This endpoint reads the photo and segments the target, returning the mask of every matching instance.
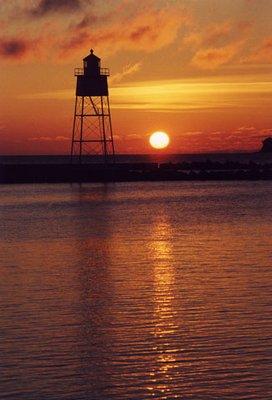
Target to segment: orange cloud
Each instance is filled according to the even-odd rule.
[[[143,51],[149,53],[153,52],[174,42],[182,25],[186,24],[189,20],[188,13],[179,5],[175,3],[167,3],[159,7],[157,1],[149,0],[137,7],[134,1],[126,0],[110,3],[106,7],[100,3],[88,2],[81,0],[42,0],[35,2],[33,7],[29,9],[29,4],[26,0],[18,5],[15,1],[11,0],[5,13],[6,21],[3,18],[2,23],[12,20],[12,24],[8,23],[5,36],[0,47],[0,56],[10,59],[40,59],[41,55],[50,53],[51,60],[70,60],[85,52],[86,48],[97,47],[108,54],[113,54],[121,50],[126,51]],[[63,18],[64,12],[67,17]]]
[[[264,39],[262,43],[259,47],[254,49],[249,56],[244,59],[245,64],[246,63],[254,63],[267,64],[271,64],[272,62],[272,36]]]
[[[227,63],[233,59],[238,53],[243,46],[245,40],[240,40],[238,41],[221,47],[215,48],[217,47],[212,47],[206,48],[202,50],[197,51],[192,59],[192,64],[199,68],[204,69],[211,69],[209,70],[215,69],[222,65]]]
[[[213,26],[208,28],[203,41],[206,45],[211,46],[209,45],[220,44],[224,40],[229,37],[233,27],[229,21],[227,21],[221,24],[216,24]]]
[[[253,24],[249,21],[242,21],[234,23],[227,20],[219,23],[214,23],[207,27],[199,31],[196,29],[188,35],[185,35],[183,42],[193,53],[191,61],[191,64],[201,69],[213,70],[229,62],[242,51],[249,37],[249,34]]]
[[[183,42],[186,45],[200,46],[204,45],[209,46],[220,45],[224,41],[229,38],[233,28],[229,21],[226,21],[220,24],[219,23],[209,26],[204,32],[200,32],[196,31],[189,34],[184,37]]]
[[[180,145],[184,145],[188,143],[189,146],[195,147],[203,152],[209,152],[211,148],[214,151],[256,151],[261,145],[261,140],[272,134],[272,129],[270,128],[261,129],[251,126],[247,127],[243,126],[232,130],[225,130],[211,131],[205,130],[193,132],[184,132],[180,134],[179,139]]]
[[[145,9],[137,12],[130,16],[120,14],[118,20],[105,24],[97,25],[95,30],[83,24],[84,28],[80,29],[76,28],[71,36],[61,44],[61,55],[71,57],[77,52],[85,50],[87,45],[91,43],[94,47],[98,46],[106,50],[108,54],[123,50],[152,52],[165,46],[173,42],[176,38],[181,25],[186,23],[188,17],[184,10],[178,7],[166,7],[162,9],[151,9],[147,13]]]
[[[53,142],[51,141],[61,142],[70,140],[70,138],[65,136],[58,136],[54,137],[46,136],[34,136],[36,137],[31,137],[28,139],[29,141],[38,142]]]
[[[191,45],[201,47],[220,47],[231,43],[238,40],[250,30],[252,26],[252,23],[248,21],[240,21],[239,23],[233,24],[229,20],[219,23],[215,23],[211,24],[203,31],[199,31],[198,27],[192,32],[184,36],[183,43],[186,45]]]
[[[130,64],[126,65],[120,73],[117,73],[110,78],[110,80],[111,84],[115,84],[120,82],[124,79],[123,78],[132,74],[133,74],[141,69],[142,63],[140,62],[138,62],[134,64]]]

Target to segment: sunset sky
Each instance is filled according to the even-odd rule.
[[[187,153],[229,151],[250,151],[259,149],[264,138],[272,134],[272,0],[95,0],[0,0],[0,59],[1,65],[0,154],[68,154],[70,149],[75,90],[74,67],[81,67],[83,57],[89,54],[91,47],[102,60],[102,66],[110,68],[110,97],[116,148],[118,153],[150,153],[151,149],[148,140],[149,135],[156,130],[166,131],[172,140],[165,153]]]

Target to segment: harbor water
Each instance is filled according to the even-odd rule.
[[[193,399],[270,400],[272,396],[272,314],[271,310],[272,246],[272,182],[151,182],[71,185],[67,184],[5,185],[0,186],[0,319],[1,323],[0,358],[0,399],[25,400],[38,400]]]

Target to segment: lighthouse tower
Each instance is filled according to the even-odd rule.
[[[83,68],[75,68],[75,75],[77,78],[75,105],[73,124],[73,129],[71,147],[71,162],[80,163],[84,162],[84,156],[93,155],[102,155],[104,163],[114,162],[114,147],[111,118],[109,99],[107,78],[109,75],[109,69],[100,67],[100,59],[95,55],[91,49],[89,55],[83,59]]]

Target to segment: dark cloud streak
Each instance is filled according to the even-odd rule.
[[[130,39],[134,41],[138,41],[142,39],[144,36],[149,34],[152,33],[152,30],[150,26],[142,26],[133,31],[130,35]]]
[[[73,26],[72,27],[75,31],[78,30],[84,29],[89,27],[98,21],[98,17],[94,15],[87,15],[89,16],[85,16],[80,22]]]
[[[69,13],[74,12],[80,10],[82,5],[80,0],[41,0],[41,1],[38,6],[30,11],[30,14],[35,17],[41,17],[54,13]]]
[[[3,39],[0,39],[0,56],[4,57],[5,58],[12,58],[16,59],[17,58],[21,58],[28,50],[28,46],[26,42],[22,40],[18,39],[11,39],[7,40]]]

